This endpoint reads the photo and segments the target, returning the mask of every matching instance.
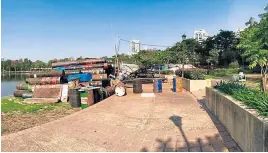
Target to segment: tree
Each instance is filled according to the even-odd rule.
[[[81,56],[76,59],[77,60],[83,60],[83,57]]]
[[[214,65],[218,64],[218,62],[219,52],[217,50],[213,49],[214,50],[210,50],[209,53],[209,54],[206,59],[208,64],[209,65],[214,64]]]
[[[265,80],[263,83],[263,89],[265,92],[266,84],[266,76],[268,69],[268,4],[265,8],[266,12],[260,15],[261,19],[259,23],[255,21],[251,17],[250,20],[245,24],[248,26],[241,34],[241,39],[238,48],[240,48],[244,49],[244,51],[243,55],[250,64],[249,63],[249,68],[251,68],[252,69],[258,65],[261,66],[261,73],[263,76],[263,80]]]
[[[219,64],[223,66],[228,66],[231,62],[236,61],[239,57],[239,52],[236,47],[239,42],[239,38],[237,38],[235,33],[232,31],[228,31],[220,30],[220,33],[215,36],[215,48],[213,49],[217,49],[219,52]]]

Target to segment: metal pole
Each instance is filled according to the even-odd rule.
[[[116,43],[115,45],[115,62],[114,60],[115,64],[114,67],[115,71],[115,75],[117,73],[116,66],[117,55],[116,48]]]
[[[117,66],[119,71],[120,69],[119,64],[118,55],[120,44],[120,39],[118,35],[117,40],[117,45],[118,43],[117,47],[117,51],[116,49],[117,53],[116,52],[117,55]]]

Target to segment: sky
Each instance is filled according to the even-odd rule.
[[[71,57],[76,58],[80,56],[87,57],[95,57],[110,56],[114,55],[114,47],[117,37],[128,40],[139,40],[145,44],[153,44],[167,46],[171,46],[181,40],[181,36],[185,33],[188,38],[193,36],[194,30],[203,29],[211,36],[217,34],[220,29],[227,30],[235,30],[245,27],[245,23],[251,17],[258,18],[258,14],[264,12],[264,7],[268,2],[267,0],[131,0],[33,0],[2,0],[2,21],[2,26],[1,31],[2,43],[1,50],[2,58],[11,59],[28,58],[32,60],[40,60],[47,61],[51,59]],[[127,42],[120,42],[119,53],[127,53],[129,49]],[[153,48],[146,46],[142,46],[142,48]]]

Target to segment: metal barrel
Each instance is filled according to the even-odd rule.
[[[22,98],[32,98],[33,94],[34,93],[27,92],[29,93],[24,93],[22,94]]]
[[[102,86],[102,81],[92,81],[88,84],[91,86],[99,87]]]
[[[115,87],[111,86],[108,86],[105,88],[107,93],[108,97],[114,94],[115,90]]]
[[[92,76],[92,80],[96,81],[99,80],[107,79],[107,74],[93,74]]]
[[[102,58],[98,58],[93,59],[79,60],[74,61],[62,62],[60,62],[52,63],[52,67],[67,66],[72,65],[87,64],[99,63],[103,63],[107,62],[106,59]]]
[[[77,65],[67,66],[63,68],[66,70],[75,70],[82,69],[80,70],[84,69],[87,70],[88,69],[101,68],[106,69],[110,66],[106,63],[102,63],[100,64],[91,64],[81,65]]]
[[[30,74],[30,78],[46,77],[65,77],[65,76],[63,71],[58,71],[52,70],[54,71],[40,72],[33,72]]]
[[[133,93],[142,93],[142,84],[140,80],[136,79],[134,80],[133,81]]]
[[[183,87],[182,84],[183,79],[180,77],[174,77],[173,80],[173,91],[176,92],[182,92]]]
[[[17,90],[14,92],[14,96],[17,97],[23,97],[21,96],[25,93],[29,93],[29,91],[25,90]]]
[[[29,85],[25,83],[21,83],[21,84],[16,85],[16,89],[19,90],[28,90],[29,89]]]
[[[153,87],[153,91],[156,93],[158,93],[162,92],[162,79],[154,79]]]
[[[81,102],[80,91],[77,89],[70,89],[69,96],[69,101],[72,107],[81,107]]]
[[[88,107],[94,104],[94,98],[93,89],[92,89],[88,91],[88,97],[87,101]]]
[[[105,72],[106,71],[102,68],[94,68],[86,70],[81,70],[82,73],[86,73],[97,74],[104,74]],[[78,70],[68,70],[66,71],[65,72],[65,76],[66,76],[73,74],[77,74],[81,72]]]
[[[54,84],[60,84],[61,82],[61,77],[43,77],[41,78],[28,78],[26,79],[26,83],[28,83],[30,85],[39,85]]]
[[[94,99],[94,103],[97,103],[101,101],[102,99],[102,94],[100,88],[95,88],[97,89],[93,89]]]

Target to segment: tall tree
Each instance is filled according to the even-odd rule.
[[[261,18],[259,23],[255,21],[251,17],[250,20],[245,24],[248,26],[241,34],[241,38],[240,43],[237,47],[244,49],[244,51],[243,55],[250,63],[249,67],[252,68],[256,67],[257,65],[261,66],[261,74],[262,74],[264,78],[262,79],[265,81],[263,85],[263,90],[265,90],[266,85],[266,76],[268,69],[268,4],[265,8],[266,12],[260,15]]]

